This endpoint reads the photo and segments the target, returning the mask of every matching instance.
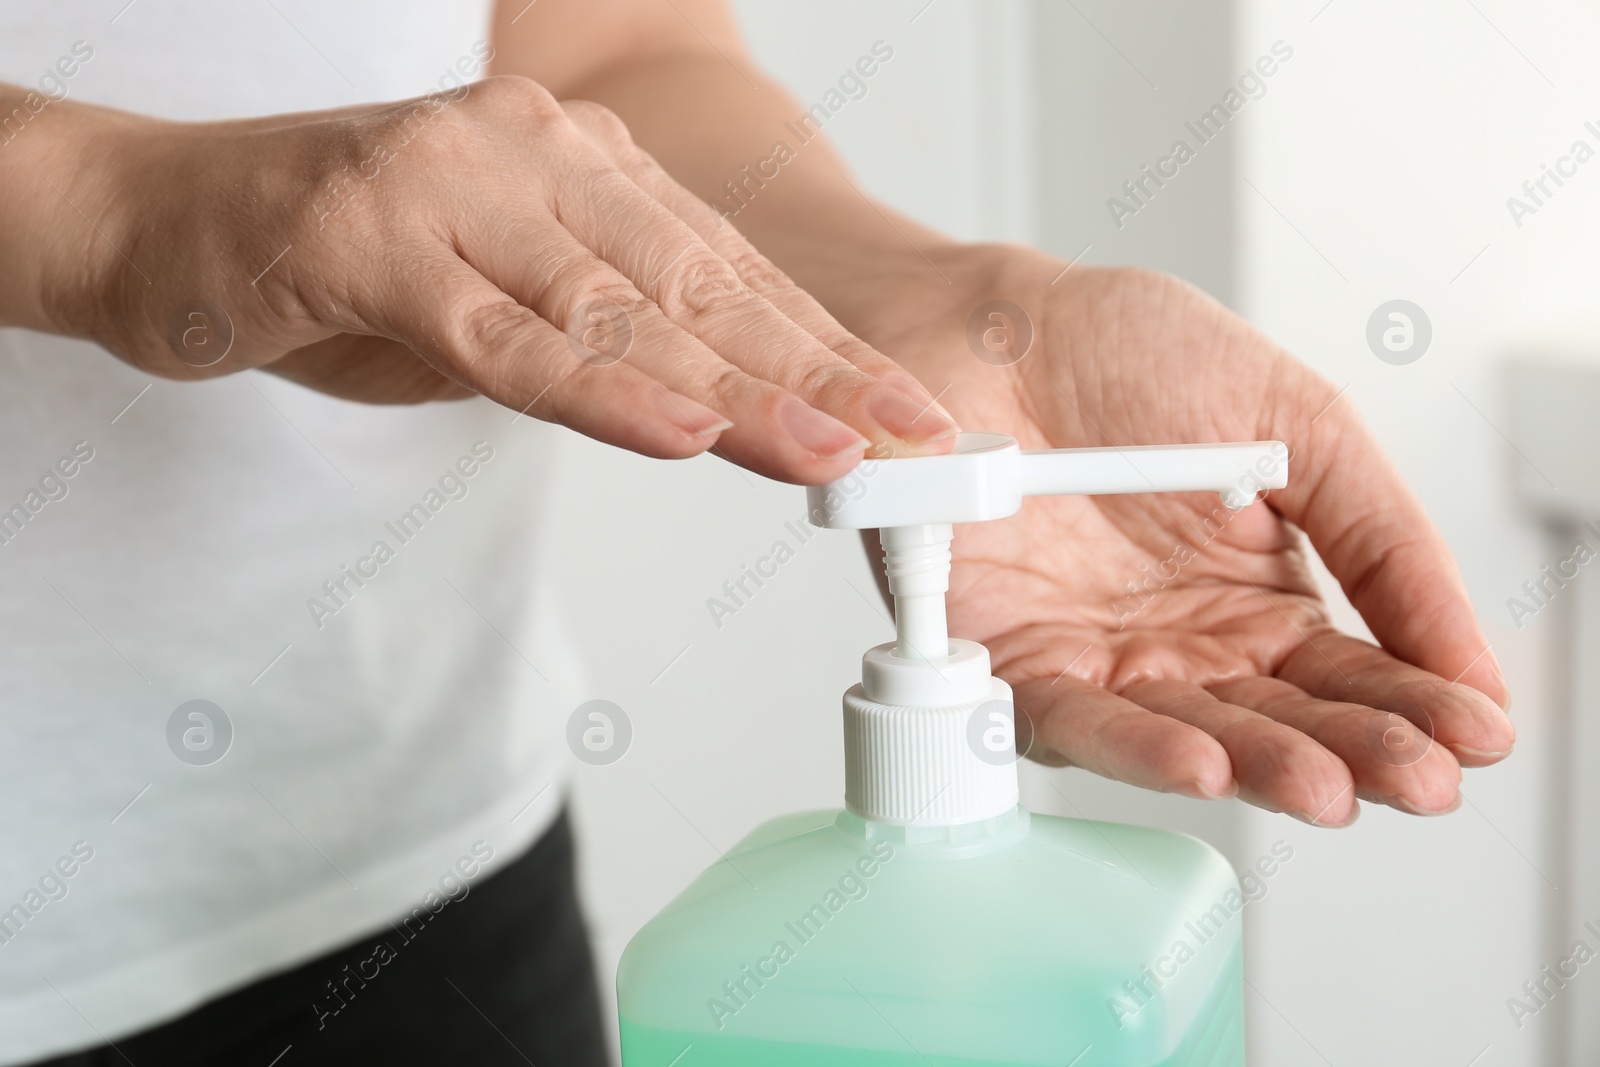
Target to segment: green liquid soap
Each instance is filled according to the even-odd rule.
[[[839,811],[781,817],[754,831],[643,928],[626,949],[617,976],[624,1067],[1237,1067],[1244,1063],[1240,896],[1233,870],[1212,847],[1185,835],[1138,827],[1034,815],[1019,808],[982,824],[924,830],[874,824]]]

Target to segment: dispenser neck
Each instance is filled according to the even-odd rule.
[[[949,586],[953,532],[952,524],[927,524],[880,529],[885,573],[894,603],[896,642],[870,649],[863,658],[862,689],[869,700],[886,704],[919,707],[941,707],[988,699],[992,681],[988,651],[972,641],[951,640],[948,630],[945,599]]]
[[[882,528],[880,537],[890,593],[893,597],[897,638],[894,655],[902,659],[928,661],[946,658],[950,653],[945,598],[949,585],[953,528],[950,523]]]

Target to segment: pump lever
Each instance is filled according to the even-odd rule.
[[[1230,443],[1021,451],[1021,491],[1024,496],[1059,495],[1100,495],[1150,492],[1217,491],[1230,507],[1246,505],[1261,491],[1287,486],[1287,448],[1280,442]]]
[[[842,479],[808,489],[809,514],[814,525],[838,529],[866,529],[1000,519],[1019,511],[1024,496],[1121,494],[1151,492],[1214,491],[1233,511],[1248,505],[1263,491],[1287,486],[1289,451],[1284,442],[1272,441],[1022,451],[1013,438],[993,433],[962,433],[950,455],[865,461]]]

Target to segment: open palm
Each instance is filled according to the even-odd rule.
[[[1461,767],[1491,764],[1507,755],[1514,741],[1500,669],[1475,621],[1449,548],[1339,392],[1207,296],[1171,278],[1142,271],[1073,268],[1027,250],[947,249],[940,265],[954,284],[930,283],[919,298],[885,304],[852,326],[919,375],[965,429],[1007,432],[1028,449],[1278,439],[1291,448],[1289,486],[1243,512],[1229,513],[1211,493],[1032,499],[1013,519],[958,528],[949,605],[952,633],[984,642],[1034,727],[1033,757],[1050,763],[1070,763],[1141,786],[1203,797],[1233,796],[1322,825],[1344,825],[1356,818],[1359,797],[1423,815],[1455,809]],[[1307,557],[1315,547],[1383,647],[1337,632],[1317,591]],[[1027,323],[996,318],[1015,332],[979,359],[967,335],[973,309],[993,299],[1021,307],[1034,333],[1025,355]]]

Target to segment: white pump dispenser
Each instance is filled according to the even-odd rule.
[[[989,651],[976,642],[948,638],[944,599],[949,583],[953,524],[1004,518],[1020,510],[1023,496],[1212,491],[1233,511],[1250,505],[1261,491],[1287,486],[1288,448],[1281,442],[1022,451],[1014,439],[992,433],[962,433],[950,455],[866,461],[846,478],[807,490],[811,522],[832,529],[878,529],[895,610],[897,641],[870,649],[863,657],[862,682],[844,694],[847,808],[865,820],[907,827],[951,827],[991,819],[1011,811],[1019,803],[1011,687],[991,674]],[[1010,739],[996,749],[994,729],[1003,728]]]

